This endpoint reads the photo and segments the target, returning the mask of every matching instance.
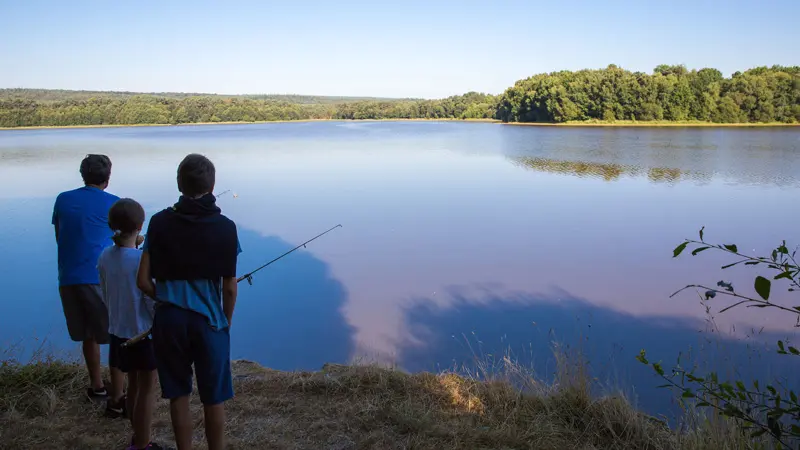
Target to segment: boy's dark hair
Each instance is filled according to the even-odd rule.
[[[109,181],[112,165],[110,160],[106,155],[94,154],[88,154],[83,160],[80,166],[80,172],[84,182],[87,185],[101,185]]]
[[[111,229],[115,231],[119,231],[122,235],[127,235],[138,231],[144,223],[145,213],[141,205],[133,199],[128,198],[124,198],[115,202],[111,207],[108,214],[108,224]]]
[[[183,159],[178,168],[177,177],[178,187],[181,193],[188,197],[194,197],[211,192],[215,183],[215,168],[212,162],[204,156],[199,154],[190,154]]]

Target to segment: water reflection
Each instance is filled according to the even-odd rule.
[[[571,175],[581,177],[593,177],[600,178],[606,181],[616,181],[622,176],[629,176],[633,177],[640,176],[646,172],[648,180],[655,183],[664,182],[673,183],[681,180],[681,176],[691,174],[691,178],[695,180],[704,179],[708,180],[709,177],[675,168],[644,168],[611,163],[600,163],[580,161],[570,161],[558,160],[536,157],[514,157],[509,159],[512,163],[521,167],[541,172]]]
[[[234,358],[241,357],[255,360],[269,367],[281,370],[318,370],[325,362],[346,363],[353,352],[353,327],[347,323],[342,313],[343,306],[348,299],[344,285],[332,277],[328,265],[302,249],[271,265],[254,275],[253,285],[241,282],[232,332],[232,350]],[[239,273],[245,273],[286,252],[295,246],[273,236],[264,236],[240,227],[239,234],[243,251],[238,262]]]
[[[502,153],[512,160],[522,160],[525,167],[537,170],[583,176],[593,176],[608,180],[617,180],[622,174],[635,176],[647,174],[653,182],[663,181],[658,171],[680,171],[682,179],[705,183],[713,179],[722,179],[737,184],[772,184],[780,186],[800,186],[800,161],[797,157],[800,146],[800,130],[792,127],[739,129],[704,128],[580,128],[567,130],[556,127],[509,127],[500,137]]]
[[[0,302],[0,317],[14,317],[0,329],[0,343],[44,336],[66,337],[56,286],[55,249],[50,218],[54,196],[79,184],[78,163],[87,152],[107,153],[114,163],[110,192],[138,199],[149,215],[176,200],[175,169],[187,152],[203,152],[216,163],[219,190],[230,189],[240,195],[220,198],[220,206],[240,227],[244,251],[239,268],[244,272],[339,222],[345,227],[280,262],[256,278],[254,286],[242,285],[233,334],[233,356],[252,359],[280,369],[315,369],[325,362],[368,356],[424,369],[462,357],[461,349],[438,343],[440,337],[467,331],[471,322],[491,330],[480,340],[497,342],[500,331],[517,330],[502,341],[515,348],[532,341],[529,324],[518,325],[511,319],[550,310],[545,320],[531,318],[561,339],[581,329],[569,325],[574,311],[622,323],[615,339],[620,346],[636,344],[618,359],[628,364],[642,334],[656,352],[661,344],[667,361],[701,321],[703,308],[691,293],[668,300],[669,293],[689,283],[714,283],[722,277],[738,286],[752,283],[752,273],[743,268],[717,270],[728,261],[710,252],[675,260],[670,257],[673,246],[705,225],[709,240],[737,243],[746,252],[761,253],[794,234],[800,213],[788,207],[797,196],[800,154],[790,149],[800,140],[800,130],[583,129],[512,127],[491,124],[382,122],[282,124],[0,132],[0,251],[6,301]],[[757,327],[783,334],[794,324],[780,315],[733,309],[717,319],[723,329]],[[619,377],[650,385],[642,372],[623,363]],[[667,323],[683,338],[653,339],[657,323]],[[765,223],[763,211],[781,211],[781,220]],[[607,355],[613,346],[604,340],[596,355]],[[431,329],[430,349],[413,345],[426,343],[425,324]],[[775,302],[786,301],[785,294],[773,289]],[[448,290],[452,286],[480,286],[472,290]],[[546,331],[535,339],[550,341]]]
[[[451,369],[474,371],[479,365],[502,360],[504,355],[535,371],[542,378],[552,380],[556,367],[552,346],[557,343],[581,352],[586,358],[600,390],[622,392],[652,414],[677,413],[672,394],[655,386],[661,384],[650,369],[637,362],[635,357],[641,349],[646,349],[651,360],[664,362],[665,366],[673,364],[681,353],[684,367],[695,365],[703,370],[717,370],[722,378],[735,376],[747,380],[758,377],[763,381],[772,379],[793,385],[797,382],[788,378],[800,367],[798,360],[774,354],[774,343],[779,339],[787,339],[786,334],[764,333],[752,337],[736,339],[713,331],[703,322],[689,318],[636,316],[598,306],[595,302],[575,297],[564,291],[557,295],[544,295],[515,292],[498,292],[491,289],[456,288],[446,292],[453,299],[447,307],[441,307],[430,298],[420,298],[405,311],[410,333],[400,352],[402,366],[412,371]]]

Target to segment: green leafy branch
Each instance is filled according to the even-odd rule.
[[[681,393],[680,399],[682,403],[692,399],[696,407],[705,407],[713,409],[719,414],[739,421],[753,438],[768,434],[784,447],[791,448],[790,443],[800,440],[800,404],[796,393],[779,386],[768,385],[762,390],[757,380],[752,383],[753,388],[747,388],[743,382],[738,380],[732,383],[726,381],[720,382],[716,372],[712,372],[704,377],[698,376],[692,371],[688,371],[680,367],[673,368],[668,374],[658,362],[650,363],[643,349],[637,357],[638,361],[646,365],[651,365],[654,371],[667,383],[658,387],[674,389]],[[797,350],[791,347],[794,355],[800,354]],[[779,347],[784,349],[784,344],[780,342]]]
[[[796,393],[783,386],[767,385],[763,391],[757,380],[752,383],[753,388],[747,388],[744,382],[737,380],[732,383],[727,381],[720,382],[715,371],[701,377],[693,370],[685,370],[679,364],[668,372],[658,363],[650,363],[643,349],[637,358],[642,363],[650,366],[667,383],[659,387],[672,389],[680,392],[680,402],[692,401],[696,407],[711,408],[719,414],[733,419],[754,438],[764,435],[772,436],[778,448],[791,448],[789,444],[800,442],[800,404]],[[693,257],[709,249],[727,253],[738,258],[735,262],[721,266],[724,270],[741,264],[749,266],[765,266],[776,273],[770,279],[760,275],[755,277],[753,285],[756,295],[747,295],[736,291],[732,283],[720,280],[714,288],[699,284],[691,284],[673,293],[670,298],[690,288],[706,290],[701,298],[708,301],[722,295],[733,299],[733,303],[720,310],[721,314],[735,307],[773,308],[792,313],[800,327],[800,306],[789,306],[773,303],[770,299],[774,282],[787,282],[789,292],[800,290],[800,268],[796,259],[797,250],[790,252],[784,241],[767,256],[751,256],[740,253],[736,244],[711,244],[704,240],[704,227],[699,230],[699,240],[686,239],[673,250],[673,257],[677,257],[689,248]],[[777,341],[777,354],[800,357],[800,350],[783,342]]]
[[[716,288],[698,284],[687,285],[674,293],[669,297],[671,298],[688,288],[705,289],[705,301],[715,298],[717,294],[722,294],[739,300],[719,311],[722,313],[739,306],[762,308],[770,307],[789,312],[797,316],[797,325],[800,326],[800,306],[789,307],[770,302],[770,297],[772,289],[772,281],[787,280],[789,284],[788,292],[800,290],[800,268],[796,259],[797,249],[790,253],[785,241],[773,250],[769,257],[750,256],[740,253],[736,244],[710,244],[704,240],[704,227],[699,230],[700,241],[687,239],[673,250],[673,257],[677,257],[685,251],[689,246],[693,246],[691,253],[693,257],[704,251],[710,249],[719,250],[737,256],[739,260],[721,267],[725,269],[742,264],[749,266],[756,266],[763,265],[777,272],[772,280],[759,275],[754,279],[754,288],[759,298],[736,292],[732,284],[724,281],[719,281]]]

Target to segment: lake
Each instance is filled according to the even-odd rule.
[[[109,192],[140,201],[149,216],[177,200],[176,167],[185,154],[195,151],[209,156],[217,167],[217,192],[232,191],[217,200],[224,212],[238,224],[242,249],[238,271],[246,272],[338,223],[344,226],[256,274],[253,285],[242,284],[232,329],[232,357],[250,359],[280,370],[318,370],[325,362],[376,361],[411,371],[475,368],[478,362],[496,363],[506,354],[548,379],[556,368],[551,348],[555,342],[584,354],[600,386],[622,390],[644,409],[657,414],[671,409],[671,394],[654,388],[660,381],[634,359],[643,347],[654,360],[674,361],[679,354],[728,374],[771,376],[795,369],[784,358],[758,350],[793,334],[794,318],[764,310],[733,310],[710,319],[699,297],[690,290],[670,300],[670,293],[690,283],[714,284],[723,278],[747,293],[755,273],[750,268],[718,269],[730,260],[712,252],[672,259],[672,249],[685,238],[695,238],[702,225],[710,242],[736,242],[744,253],[765,254],[785,239],[795,244],[799,212],[795,206],[800,190],[800,128],[594,128],[526,127],[484,123],[430,122],[317,122],[272,124],[0,131],[0,267],[4,288],[0,339],[9,354],[28,355],[38,348],[71,353],[78,347],[68,339],[57,290],[56,247],[50,222],[55,195],[81,184],[78,166],[86,153],[106,153],[114,162]],[[713,312],[728,304],[719,296],[708,304]],[[788,300],[788,293],[774,286],[775,301]]]

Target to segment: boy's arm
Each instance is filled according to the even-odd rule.
[[[223,280],[223,311],[227,319],[230,327],[237,297],[238,291],[237,277],[225,277]]]
[[[156,299],[156,287],[151,275],[151,270],[149,256],[149,251],[144,250],[141,257],[139,267],[137,274],[137,287],[149,297],[152,299]]]

